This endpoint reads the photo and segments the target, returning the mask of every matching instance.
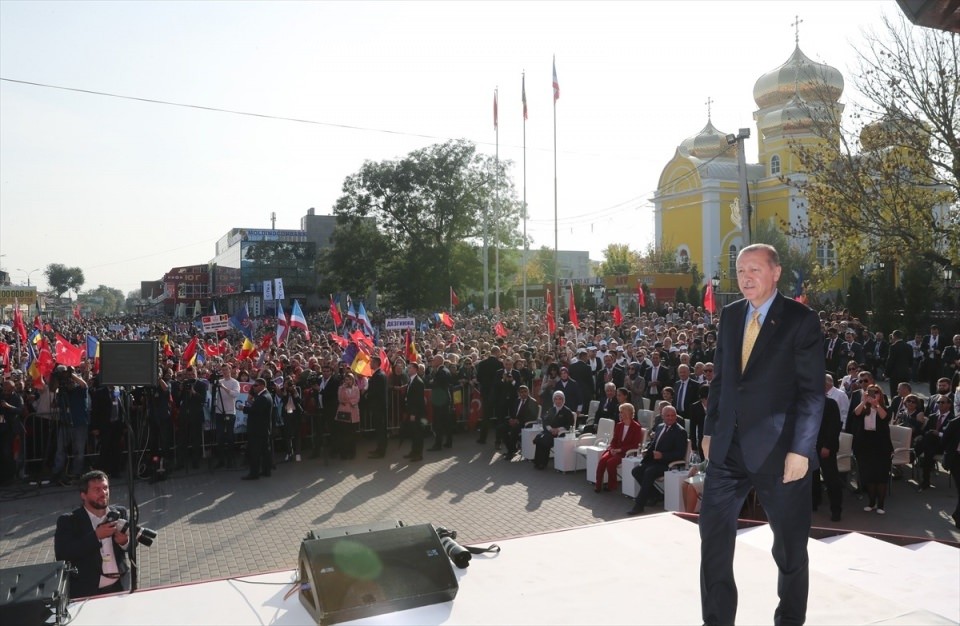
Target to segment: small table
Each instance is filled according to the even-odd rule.
[[[583,446],[580,450],[586,453],[585,459],[586,467],[586,480],[590,483],[596,483],[597,479],[597,466],[601,455],[607,448],[607,446],[590,445],[592,446]]]
[[[528,428],[523,428],[521,432],[521,454],[523,459],[529,460],[533,460],[535,456],[535,446],[533,442],[534,438],[542,431],[542,427],[535,426]]]
[[[555,437],[553,451],[554,455],[554,469],[562,472],[575,471],[586,468],[585,460],[581,455],[577,454],[577,439],[575,433],[569,432],[563,437]]]
[[[623,494],[632,498],[636,498],[640,490],[640,486],[634,479],[632,473],[633,468],[642,463],[642,456],[628,456],[623,459],[621,465],[621,488]]]
[[[684,480],[687,476],[687,472],[680,470],[672,470],[666,472],[663,477],[664,495],[664,511],[683,511],[682,485]]]

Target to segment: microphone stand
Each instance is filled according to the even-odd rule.
[[[129,386],[124,386],[125,393],[123,398],[124,406],[124,420],[126,427],[128,439],[127,444],[128,509],[129,515],[128,553],[131,564],[130,573],[130,593],[136,592],[138,579],[137,574],[138,566],[136,558],[137,544],[136,534],[139,522],[139,513],[136,503],[134,489],[136,475],[134,469],[135,453],[134,455],[135,438],[130,409],[130,399],[131,395]]]

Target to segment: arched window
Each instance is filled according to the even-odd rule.
[[[778,175],[781,171],[781,163],[779,155],[773,155],[770,160],[770,175]]]
[[[727,275],[733,279],[735,279],[736,275],[736,262],[738,251],[737,246],[732,243],[729,247],[728,266]]]
[[[690,257],[689,252],[686,248],[681,248],[678,252],[678,263],[681,271],[685,272],[689,270],[690,264]]]

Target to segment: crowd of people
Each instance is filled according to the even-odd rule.
[[[699,306],[666,304],[637,313],[581,312],[577,329],[565,318],[550,335],[543,312],[529,311],[524,330],[520,312],[454,313],[452,328],[424,312],[412,316],[430,323],[411,332],[382,330],[384,314],[372,316],[373,336],[359,343],[321,311],[308,315],[309,334],[293,329],[282,345],[275,345],[276,319],[253,319],[252,352],[242,329],[206,335],[190,320],[128,317],[37,321],[29,342],[64,340],[82,346],[89,335],[100,340],[157,339],[162,345],[156,385],[130,389],[101,384],[93,356],[72,367],[58,365],[45,377],[24,370],[31,351],[15,329],[2,334],[7,349],[0,409],[0,479],[7,481],[45,473],[64,483],[73,483],[91,466],[114,477],[125,468],[124,447],[133,436],[144,452],[141,474],[160,480],[172,471],[198,469],[205,458],[211,469],[247,467],[244,479],[268,478],[279,463],[330,454],[345,460],[355,457],[359,429],[374,435],[370,458],[384,457],[389,432],[411,441],[408,461],[419,462],[425,453],[451,448],[457,428],[476,429],[477,441],[485,445],[491,434],[504,459],[513,460],[519,451],[519,429],[539,419],[543,427],[533,466],[546,467],[554,438],[569,433],[593,432],[602,417],[621,422],[629,404],[632,416],[649,406],[656,418],[638,446],[652,461],[640,471],[638,483],[644,485],[633,512],[639,512],[652,494],[648,486],[668,465],[658,460],[661,423],[683,430],[693,452],[703,458],[702,439],[717,344],[717,319]],[[927,486],[955,417],[960,363],[960,335],[945,340],[936,326],[906,342],[901,331],[875,332],[844,311],[820,312],[825,371],[831,376],[826,396],[836,402],[843,430],[853,434],[862,488],[869,493],[870,510],[883,511],[889,460],[888,424],[905,424],[913,428],[917,462],[923,469],[922,487]],[[126,428],[128,413],[150,427],[146,436]],[[614,447],[597,476],[610,476],[620,450]],[[888,378],[896,396],[890,401],[875,383]],[[353,356],[359,348],[371,358],[359,369]],[[929,384],[930,395],[926,403],[912,388]],[[827,459],[837,448],[832,434],[823,446]],[[824,476],[828,494],[836,494],[834,476]],[[245,415],[244,436],[238,436],[238,415]]]

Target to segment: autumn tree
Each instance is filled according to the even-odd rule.
[[[676,273],[681,271],[677,257],[677,248],[665,243],[656,244],[654,243],[649,243],[645,251],[638,255],[638,269],[640,273]]]
[[[611,243],[604,249],[603,254],[604,258],[600,265],[599,272],[601,276],[606,276],[625,275],[636,272],[639,266],[639,256],[636,252],[631,250],[628,244],[621,244]]]
[[[897,259],[905,255],[917,255],[944,267],[960,262],[960,113],[957,52],[960,45],[960,34],[910,26],[904,19],[885,19],[883,34],[870,33],[857,49],[860,65],[852,80],[863,99],[854,104],[846,127],[830,107],[808,107],[815,134],[823,140],[816,145],[792,145],[804,175],[786,180],[803,191],[809,203],[807,222],[791,225],[796,233],[813,241],[833,242],[841,265],[857,264],[864,259]]]

